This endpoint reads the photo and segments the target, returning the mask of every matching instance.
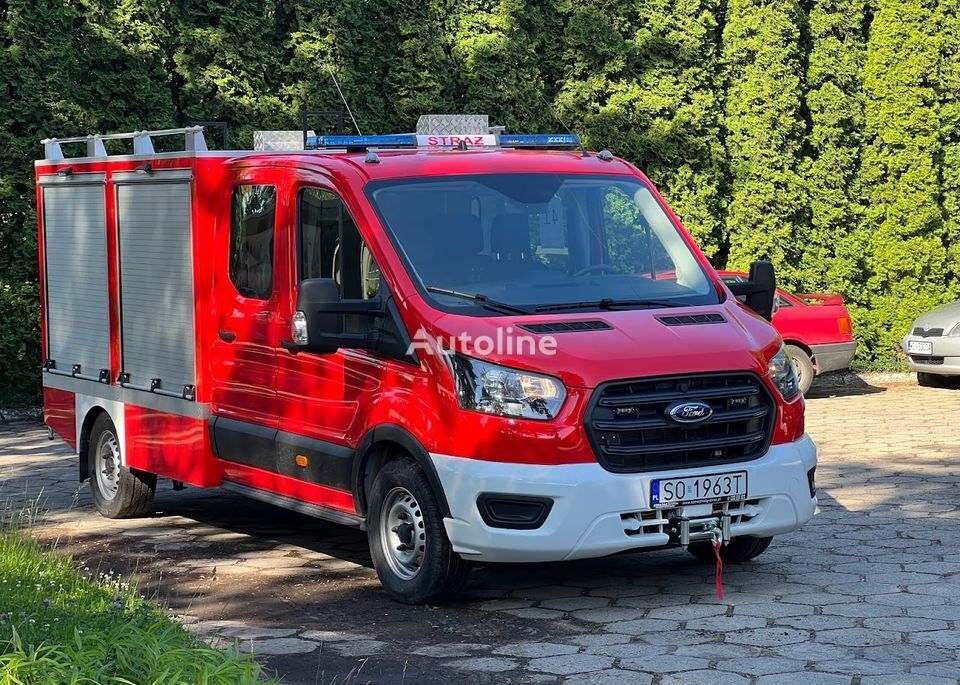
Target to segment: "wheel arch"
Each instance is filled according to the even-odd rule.
[[[788,339],[784,339],[784,345],[790,345],[799,348],[805,352],[816,370],[816,362],[811,347],[802,341],[794,338],[790,338]]]
[[[97,405],[93,405],[85,414],[82,422],[77,445],[79,461],[78,464],[78,476],[79,482],[85,482],[89,477],[90,439],[93,427],[99,417],[105,414],[113,421],[108,412],[104,407]]]
[[[395,459],[406,457],[411,458],[422,470],[436,495],[443,515],[447,517],[451,516],[447,499],[435,467],[427,450],[414,435],[401,426],[393,424],[381,424],[370,429],[361,441],[355,453],[352,476],[352,486],[356,510],[359,516],[367,516],[367,495],[374,476],[383,465]]]

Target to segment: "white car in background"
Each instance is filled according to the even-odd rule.
[[[903,348],[908,358],[910,369],[917,372],[920,385],[940,387],[960,387],[960,301],[942,305],[918,317],[903,341]]]

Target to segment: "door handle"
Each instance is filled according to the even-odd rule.
[[[235,341],[238,335],[234,332],[225,330],[219,330],[219,335],[220,339],[227,343],[231,343]]]

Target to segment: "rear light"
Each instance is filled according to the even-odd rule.
[[[844,316],[838,320],[838,329],[840,334],[847,335],[852,335],[852,324],[851,320],[849,316]]]

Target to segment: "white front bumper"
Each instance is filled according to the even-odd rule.
[[[494,562],[528,562],[568,560],[603,556],[631,549],[663,546],[670,540],[660,515],[650,513],[649,499],[651,479],[747,470],[748,474],[748,504],[732,504],[732,537],[747,535],[764,537],[793,531],[812,517],[818,500],[810,494],[807,472],[817,465],[816,445],[806,434],[796,442],[772,446],[762,458],[747,462],[690,469],[667,470],[638,474],[615,474],[595,463],[547,466],[492,462],[435,454],[431,455],[453,516],[445,519],[446,531],[455,551],[466,558]],[[534,530],[517,530],[489,527],[481,518],[476,498],[483,493],[542,496],[552,498],[555,503],[542,527]],[[647,522],[638,532],[626,532],[624,518],[638,517],[644,511]]]

